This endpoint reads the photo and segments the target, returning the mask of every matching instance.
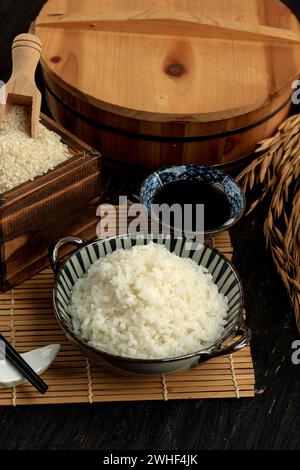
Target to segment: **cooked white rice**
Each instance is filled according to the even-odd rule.
[[[4,118],[3,124],[0,130],[0,194],[12,189],[27,181],[32,180],[37,176],[55,168],[59,164],[68,159],[71,155],[67,146],[62,143],[60,137],[55,133],[49,130],[41,124],[39,124],[39,135],[37,139],[32,139],[29,134],[29,127],[30,119],[26,108],[19,106],[12,106],[10,110]]]
[[[137,246],[127,250],[118,250],[95,262],[88,271],[74,286],[69,309],[76,332],[91,345],[104,351],[125,357],[151,359],[169,358],[195,352],[213,344],[223,334],[228,305],[228,301],[219,291],[208,271],[190,259],[184,259],[170,253],[164,246],[152,243],[146,246]]]

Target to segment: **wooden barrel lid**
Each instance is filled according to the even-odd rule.
[[[43,65],[52,76],[69,89],[102,109],[126,116],[155,121],[167,121],[179,118],[196,122],[219,120],[248,113],[262,106],[285,88],[289,87],[300,71],[300,29],[298,21],[288,8],[278,0],[111,0],[48,0],[35,23],[35,32],[43,42]]]

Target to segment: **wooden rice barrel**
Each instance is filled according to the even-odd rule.
[[[278,126],[288,115],[291,103],[292,83],[300,74],[300,29],[298,21],[286,6],[278,0],[89,0],[80,2],[76,0],[49,0],[36,20],[33,30],[43,42],[42,66],[48,103],[54,117],[65,127],[108,157],[120,162],[154,168],[182,162],[199,163],[224,167],[231,165],[252,152],[257,142],[273,134]]]

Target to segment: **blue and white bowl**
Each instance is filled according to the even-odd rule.
[[[227,229],[233,226],[242,216],[245,210],[246,204],[245,196],[241,188],[231,176],[225,174],[220,171],[210,167],[189,164],[187,165],[176,165],[158,170],[150,175],[143,183],[140,190],[140,202],[143,204],[149,215],[159,221],[156,215],[151,212],[151,207],[153,198],[159,189],[169,183],[181,180],[188,181],[201,181],[215,185],[226,195],[230,205],[230,217],[223,225],[210,230],[205,230],[205,235],[213,235],[219,232]]]
[[[250,340],[250,332],[243,319],[244,296],[242,286],[239,277],[231,263],[218,251],[198,242],[191,247],[191,242],[184,239],[176,239],[172,237],[153,239],[151,237],[135,238],[129,235],[124,235],[103,240],[88,243],[78,237],[69,237],[63,238],[53,243],[49,250],[51,263],[56,279],[53,295],[53,302],[56,318],[68,337],[83,354],[95,361],[103,363],[109,368],[118,372],[130,374],[157,375],[174,373],[184,371],[196,366],[214,357],[232,353],[248,345]],[[68,312],[72,289],[77,280],[83,276],[95,261],[118,249],[129,249],[136,244],[141,245],[149,245],[150,241],[165,245],[167,249],[181,257],[188,257],[192,259],[198,264],[206,267],[211,274],[221,293],[228,297],[229,307],[227,322],[223,336],[213,345],[209,348],[179,357],[156,360],[135,359],[117,356],[95,348],[90,345],[81,337],[75,333],[72,318]],[[78,251],[73,254],[64,262],[59,261],[59,249],[68,244],[73,244],[78,247]]]

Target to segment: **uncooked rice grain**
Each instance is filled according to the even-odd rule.
[[[4,193],[36,177],[54,169],[57,165],[67,160],[71,155],[67,146],[61,142],[60,136],[49,130],[43,125],[39,123],[39,134],[37,139],[32,139],[29,134],[29,128],[30,118],[28,112],[24,107],[18,106],[12,106],[8,113],[4,117],[2,128],[0,130],[0,193]]]
[[[175,357],[195,352],[212,345],[219,339],[224,331],[228,309],[228,299],[219,293],[211,275],[205,268],[188,258],[181,258],[170,252],[162,245],[151,243],[145,246],[138,246],[125,250],[119,249],[94,263],[83,278],[79,279],[74,286],[69,307],[69,312],[73,318],[73,323],[76,333],[82,337],[92,346],[103,351],[124,357],[144,359],[158,359]]]

